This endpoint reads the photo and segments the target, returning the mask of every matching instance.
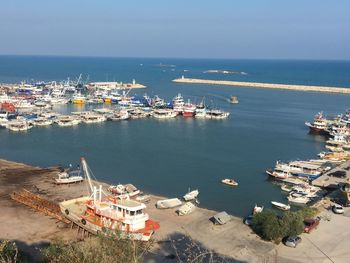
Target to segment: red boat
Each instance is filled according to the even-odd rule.
[[[8,112],[14,112],[16,109],[15,105],[11,103],[7,102],[4,102],[0,104],[0,109],[4,110]]]
[[[189,100],[188,102],[184,104],[183,109],[182,115],[185,117],[193,117],[195,115],[196,105],[191,103],[190,102]]]

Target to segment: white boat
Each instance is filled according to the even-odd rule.
[[[179,113],[171,109],[155,109],[152,114],[153,117],[159,119],[164,119],[173,118],[177,116],[178,114]]]
[[[256,203],[253,209],[253,215],[254,215],[263,211],[264,207],[265,206],[258,206]]]
[[[181,205],[182,205],[182,201],[177,198],[174,198],[170,199],[160,200],[156,202],[156,207],[159,209],[164,209],[177,207]]]
[[[303,196],[295,196],[289,195],[288,197],[288,201],[292,203],[305,204],[309,202],[311,200],[307,197]]]
[[[115,186],[113,185],[109,186],[108,191],[112,192],[111,193],[120,197],[126,197],[124,198],[133,197],[137,195],[140,194],[140,190],[137,189],[134,185],[130,184],[122,185],[123,184],[119,184]]]
[[[119,110],[121,111],[117,111],[107,117],[107,120],[111,121],[115,121],[126,120],[130,118],[130,116],[127,110]]]
[[[285,192],[290,192],[291,191],[293,187],[290,185],[284,184],[281,186],[281,190]]]
[[[82,117],[82,121],[87,124],[96,123],[100,123],[105,121],[106,119],[106,117],[102,115],[98,114],[87,114],[83,116]]]
[[[205,117],[209,119],[223,119],[228,118],[230,114],[229,112],[225,112],[220,110],[208,110],[206,111],[206,115]]]
[[[199,194],[198,188],[197,190],[190,191],[186,194],[183,197],[185,201],[188,201],[195,200]]]
[[[221,182],[227,185],[234,186],[238,186],[238,183],[233,179],[226,179],[228,178],[221,180]]]
[[[84,180],[83,176],[80,175],[80,171],[73,171],[69,172],[61,172],[58,174],[58,178],[55,179],[56,184],[67,184],[80,182]]]
[[[33,123],[34,126],[48,126],[52,124],[53,124],[53,120],[48,119],[44,118],[38,118],[34,120]]]
[[[271,201],[271,204],[277,208],[283,210],[283,211],[287,211],[290,210],[290,205],[287,205],[279,202],[273,201]]]
[[[179,216],[183,216],[191,213],[196,209],[196,207],[193,203],[189,202],[187,202],[180,207],[179,208],[176,212],[177,212]]]
[[[29,122],[25,121],[18,121],[14,120],[16,121],[9,121],[6,126],[6,128],[12,131],[26,131],[32,128],[33,127]]]
[[[69,116],[62,116],[56,121],[59,126],[64,127],[73,126],[78,125],[81,121],[80,119]]]

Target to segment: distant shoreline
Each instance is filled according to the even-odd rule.
[[[310,92],[332,93],[345,94],[350,94],[350,88],[340,87],[315,86],[302,85],[286,84],[268,83],[248,82],[234,81],[218,80],[198,79],[190,78],[186,78],[182,77],[182,78],[175,79],[172,81],[178,83],[201,84],[219,85],[232,86],[249,87],[258,88],[279,89],[299,91]]]

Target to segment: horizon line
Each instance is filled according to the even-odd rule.
[[[91,55],[61,55],[39,54],[0,54],[0,56],[5,57],[36,57],[71,58],[94,58],[117,59],[163,59],[196,60],[259,60],[264,61],[262,60],[277,61],[337,61],[346,62],[350,61],[350,58],[341,59],[337,58],[279,58],[227,58],[217,57],[213,58],[199,57],[166,57],[158,56],[160,57],[154,56],[155,57],[147,56],[123,56]]]

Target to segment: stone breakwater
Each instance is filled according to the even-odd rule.
[[[269,83],[247,82],[234,81],[214,80],[201,79],[185,78],[180,78],[172,80],[174,81],[172,82],[181,83],[201,84],[218,85],[234,86],[260,88],[277,89],[293,90],[297,91],[312,92],[335,93],[346,94],[350,94],[350,88],[335,87],[319,86],[298,85],[288,84],[275,84]]]

